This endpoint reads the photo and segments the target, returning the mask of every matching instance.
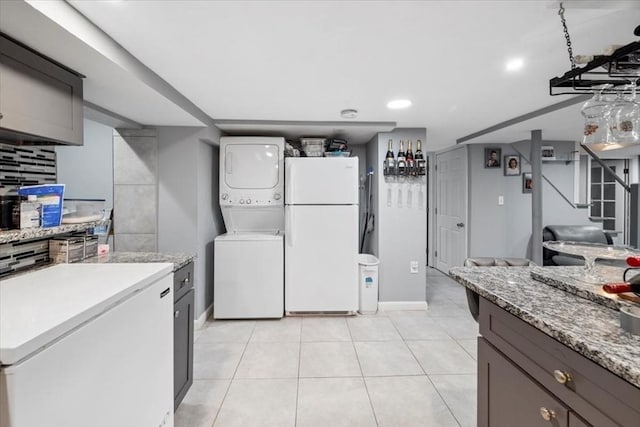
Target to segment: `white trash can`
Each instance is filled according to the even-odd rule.
[[[376,313],[378,308],[378,272],[379,260],[375,256],[368,254],[358,254],[359,272],[359,313],[366,314]]]

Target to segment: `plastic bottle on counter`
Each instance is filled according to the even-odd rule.
[[[14,227],[22,229],[33,228],[37,228],[41,227],[42,222],[42,204],[37,201],[37,195],[28,195],[26,199],[15,205],[13,211],[13,219]]]

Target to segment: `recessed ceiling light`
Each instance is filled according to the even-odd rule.
[[[358,113],[359,112],[355,109],[345,109],[340,112],[341,117],[347,119],[354,119],[357,117]]]
[[[402,109],[410,107],[412,104],[411,100],[405,99],[396,99],[398,100],[393,100],[387,103],[387,108],[392,109]]]
[[[506,66],[506,70],[510,72],[517,71],[521,69],[524,65],[524,60],[521,58],[514,58],[507,61]]]

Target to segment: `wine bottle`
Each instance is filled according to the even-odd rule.
[[[640,284],[620,283],[611,283],[603,285],[603,290],[607,293],[614,293],[635,292],[640,292]]]
[[[395,175],[395,160],[393,152],[393,143],[392,139],[388,139],[388,150],[385,157],[384,164],[384,175]]]
[[[400,147],[397,156],[397,174],[400,175],[405,175],[407,170],[407,166],[405,154],[404,149],[404,143],[401,139],[400,142]]]
[[[417,149],[415,155],[415,161],[416,165],[415,166],[417,173],[417,175],[425,175],[426,173],[426,161],[423,156],[422,149],[422,144],[421,140],[417,140]]]
[[[412,148],[412,142],[410,139],[408,142],[408,146],[406,156],[406,164],[407,174],[413,176],[417,175],[416,174],[415,167],[415,162],[413,153]]]

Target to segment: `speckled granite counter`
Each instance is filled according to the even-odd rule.
[[[84,263],[156,263],[163,262],[174,263],[173,271],[175,272],[189,263],[194,260],[194,256],[180,253],[169,254],[152,252],[114,252],[94,257],[81,261]]]
[[[0,244],[13,242],[17,241],[37,239],[55,236],[61,234],[75,232],[82,232],[92,227],[99,225],[103,225],[105,221],[99,221],[95,222],[74,224],[64,224],[58,227],[40,228],[35,228],[0,231]]]
[[[619,315],[617,311],[535,280],[531,278],[532,267],[455,267],[450,270],[449,275],[458,282],[565,345],[634,385],[640,388],[640,336],[629,334],[620,328]],[[561,274],[564,267],[554,267]]]

